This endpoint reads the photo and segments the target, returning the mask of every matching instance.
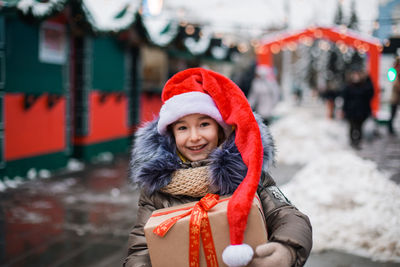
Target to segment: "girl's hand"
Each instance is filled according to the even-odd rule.
[[[289,246],[286,246],[280,243],[276,242],[268,242],[270,243],[263,244],[258,246],[255,251],[255,256],[250,265],[252,267],[265,267],[269,266],[278,267],[288,267],[292,266],[295,260],[295,252],[293,248]]]

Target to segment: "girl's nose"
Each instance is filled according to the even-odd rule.
[[[197,129],[193,128],[195,129],[191,129],[190,133],[190,137],[191,141],[198,141],[200,139],[200,135]]]

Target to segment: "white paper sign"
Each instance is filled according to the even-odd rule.
[[[66,45],[67,43],[65,25],[52,22],[45,22],[41,24],[39,34],[39,61],[44,63],[63,64],[66,62]]]

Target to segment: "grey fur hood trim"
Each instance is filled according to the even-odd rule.
[[[136,132],[131,158],[130,169],[130,179],[151,194],[165,186],[170,182],[172,173],[177,169],[182,168],[181,161],[176,152],[175,142],[172,135],[160,135],[157,131],[157,119],[147,123]],[[212,185],[219,189],[219,194],[223,195],[228,194],[232,194],[243,179],[247,172],[247,167],[243,162],[242,158],[235,144],[235,134],[233,133],[222,145],[217,148],[209,155],[210,163],[211,181]],[[263,172],[267,172],[269,168],[274,162],[275,149],[273,139],[267,126],[262,123],[262,119],[256,114],[255,114],[260,130],[264,149],[263,162]]]

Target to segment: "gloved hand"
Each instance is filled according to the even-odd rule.
[[[260,245],[256,248],[255,252],[255,256],[250,265],[252,267],[265,267],[269,266],[274,267],[291,267],[295,260],[295,252],[293,248],[289,246],[286,246],[280,243],[276,242],[268,242],[268,243]]]

